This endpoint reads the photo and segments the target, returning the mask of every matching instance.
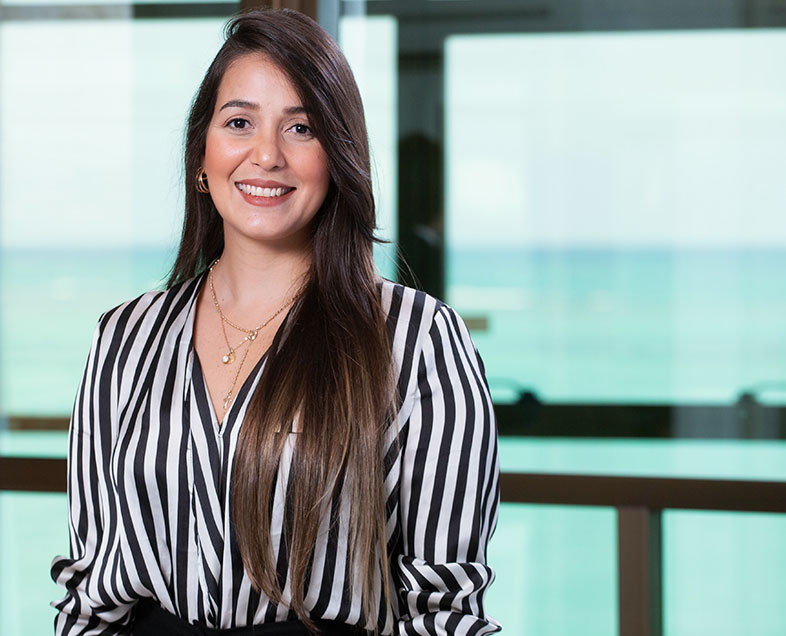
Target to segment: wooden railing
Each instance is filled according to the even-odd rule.
[[[662,577],[662,510],[679,509],[751,512],[786,513],[786,482],[702,479],[506,473],[501,476],[502,501],[519,503],[614,507],[617,513],[618,587],[618,615],[620,636],[663,636]]]
[[[786,513],[786,482],[732,480],[513,473],[502,473],[501,478],[501,500],[510,503],[613,507],[617,512],[619,636],[663,636],[662,577],[662,510],[669,509],[712,510],[721,511]],[[66,461],[62,459],[23,457],[0,457],[0,491],[64,492],[66,488]]]

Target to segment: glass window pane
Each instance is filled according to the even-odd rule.
[[[786,54],[786,33],[782,30],[730,30],[726,31],[481,35],[449,36],[445,48],[446,238],[448,246],[448,300],[465,314],[487,317],[488,330],[477,335],[496,397],[509,400],[525,388],[547,401],[602,402],[731,402],[745,390],[782,403],[786,395],[786,276],[786,226],[779,220],[786,201],[779,168],[786,163],[786,77],[779,62]]]
[[[380,273],[387,278],[395,279],[395,244],[397,233],[397,124],[396,120],[397,96],[397,38],[396,21],[390,16],[359,17],[355,16],[343,16],[339,22],[338,40],[351,66],[362,96],[369,137],[375,198],[377,209],[378,236],[391,243],[375,245],[375,260]]]
[[[28,457],[41,457],[64,458],[67,453],[67,430],[0,430],[0,455],[5,456]]]
[[[192,96],[221,41],[222,18],[181,20],[110,20],[0,23],[0,239],[0,279],[2,298],[2,411],[11,415],[69,415],[96,321],[102,311],[162,283],[170,263],[182,216],[181,153],[184,124]]]
[[[24,634],[51,634],[53,630],[55,611],[48,609],[48,604],[55,599],[60,598],[65,594],[49,578],[50,563],[56,554],[67,555],[69,547],[67,521],[66,494],[51,494],[3,492],[0,496],[0,553],[2,557],[2,567],[0,571],[0,633],[10,636],[20,636]]]
[[[611,636],[617,633],[616,517],[613,509],[505,504],[501,507],[497,530],[489,546],[489,561],[496,571],[496,580],[488,592],[486,604],[488,613],[502,624],[504,634],[547,634],[551,636]]]
[[[783,541],[786,525],[786,515],[740,514],[709,512],[667,511],[664,515],[664,636],[694,636],[698,634],[711,634],[715,636],[738,636],[742,634],[755,634],[759,636],[774,636],[786,633],[786,605],[782,602],[785,594],[786,549]]]
[[[750,479],[786,481],[786,442],[773,440],[633,439],[617,439],[502,437],[500,441],[500,466],[504,472],[566,473],[575,474],[730,479]]]

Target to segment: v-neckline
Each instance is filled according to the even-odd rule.
[[[219,435],[223,435],[226,428],[225,424],[229,421],[229,416],[238,401],[242,401],[241,396],[245,397],[248,384],[254,382],[267,358],[270,348],[265,350],[248,375],[240,385],[232,401],[224,413],[223,418],[219,419],[212,398],[202,367],[201,361],[195,346],[195,325],[197,309],[200,294],[208,276],[208,269],[200,275],[192,296],[190,310],[187,318],[188,338],[188,345],[192,356],[191,371],[191,382],[200,381],[207,401],[212,425]],[[198,380],[193,376],[196,372],[199,376]]]
[[[244,400],[248,385],[253,384],[258,376],[268,356],[269,347],[261,356],[241,385],[225,412],[222,419],[218,418],[209,388],[202,369],[202,365],[198,353],[193,345],[193,334],[191,340],[191,350],[193,355],[192,372],[191,371],[192,381],[200,381],[206,398],[213,425],[221,436],[228,427],[224,425],[229,421],[229,416],[236,404]],[[194,377],[198,374],[199,378]]]

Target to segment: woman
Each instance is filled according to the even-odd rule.
[[[166,292],[152,291],[101,316],[74,411],[70,439],[71,558],[55,559],[52,577],[68,590],[55,622],[57,634],[212,634],[319,633],[486,634],[500,629],[483,611],[483,596],[493,577],[484,557],[498,504],[495,426],[482,366],[462,322],[450,308],[427,295],[375,277],[372,257],[374,214],[367,141],[361,101],[348,64],[334,42],[315,22],[293,11],[247,13],[228,24],[227,40],[210,67],[192,106],[186,141],[186,215],[180,248]]]

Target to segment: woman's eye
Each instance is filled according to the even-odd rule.
[[[291,129],[296,133],[300,135],[312,135],[313,133],[310,127],[305,124],[299,123],[293,125]]]
[[[240,118],[233,118],[227,124],[230,128],[235,129],[244,129],[248,127],[249,123],[246,119]]]

